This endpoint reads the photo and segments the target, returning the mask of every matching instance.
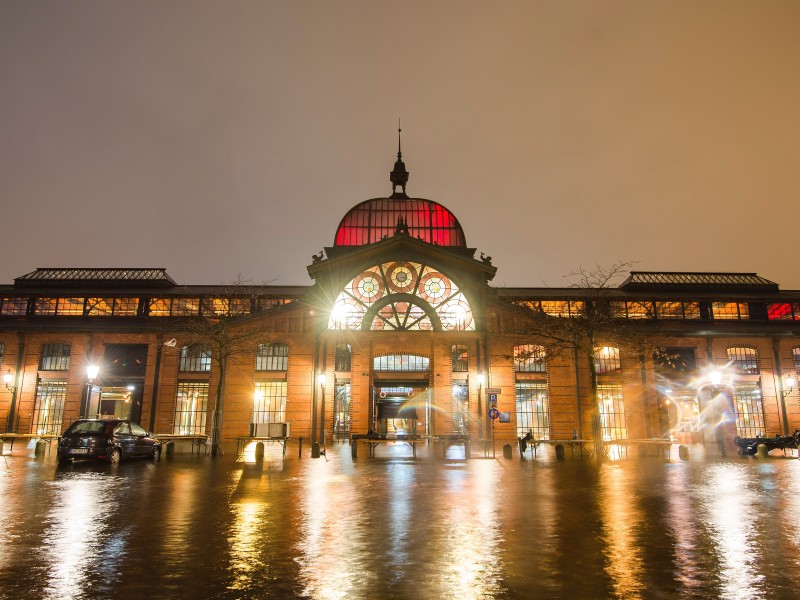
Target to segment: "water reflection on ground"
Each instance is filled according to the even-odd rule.
[[[591,460],[447,459],[411,458],[406,448],[381,447],[378,457],[352,460],[346,444],[329,449],[327,458],[315,460],[268,452],[264,464],[235,464],[231,456],[217,458],[181,456],[163,461],[57,467],[53,459],[36,460],[24,454],[0,457],[0,598],[323,598],[796,598],[800,584],[800,460],[789,458],[669,461],[654,459],[595,462]]]

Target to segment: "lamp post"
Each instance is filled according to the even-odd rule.
[[[321,455],[325,455],[326,439],[325,405],[325,391],[326,377],[324,373],[320,373],[318,376],[318,380],[321,390],[321,405],[320,409],[321,415],[321,430],[322,446]]]
[[[715,368],[708,372],[708,379],[711,386],[711,405],[715,406],[715,400],[719,393],[719,387],[722,381],[723,373],[719,370]],[[722,419],[721,417],[715,425],[715,438],[719,451],[723,457],[727,456],[727,451],[725,441],[724,432],[722,428]],[[722,416],[722,412],[715,409],[715,414]]]
[[[91,394],[94,380],[97,378],[99,371],[99,366],[89,363],[86,368],[87,378],[87,384],[85,401],[81,416],[88,418],[88,412],[91,399]]]
[[[485,375],[482,373],[478,373],[477,377],[478,385],[478,401],[477,412],[480,417],[483,413],[482,409],[483,403],[482,390],[485,383]],[[479,435],[482,439],[484,437],[483,433],[483,429],[485,425],[484,420],[478,419],[479,426],[480,428]]]
[[[17,397],[17,393],[18,387],[15,374],[8,369],[6,373],[3,375],[3,379],[6,389],[12,393],[9,412],[5,430],[8,432],[12,432],[12,427]]]
[[[779,411],[781,411],[783,415],[783,419],[784,435],[789,435],[788,423],[786,415],[786,397],[791,394],[795,386],[796,380],[792,375],[787,375],[786,377],[780,380],[780,402]]]

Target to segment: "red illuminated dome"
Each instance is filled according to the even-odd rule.
[[[399,230],[407,231],[410,236],[431,244],[453,247],[466,247],[464,232],[456,217],[446,208],[435,201],[408,197],[404,191],[409,176],[404,166],[398,142],[398,158],[390,175],[390,180],[393,185],[393,194],[388,198],[377,198],[365,201],[351,208],[341,221],[337,230],[333,246],[359,246],[371,244],[392,236]]]

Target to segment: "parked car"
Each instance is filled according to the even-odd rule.
[[[76,459],[87,460],[104,460],[114,465],[124,458],[147,457],[158,460],[161,450],[161,443],[138,424],[124,419],[81,419],[71,424],[59,439],[57,455],[60,464]]]

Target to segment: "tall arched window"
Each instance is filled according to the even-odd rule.
[[[756,348],[742,346],[740,347],[731,347],[727,348],[727,356],[729,365],[736,373],[746,375],[755,375],[759,374],[758,355]]]
[[[606,374],[617,373],[621,371],[621,364],[619,348],[612,346],[596,346],[594,350],[594,365],[597,374]]]

